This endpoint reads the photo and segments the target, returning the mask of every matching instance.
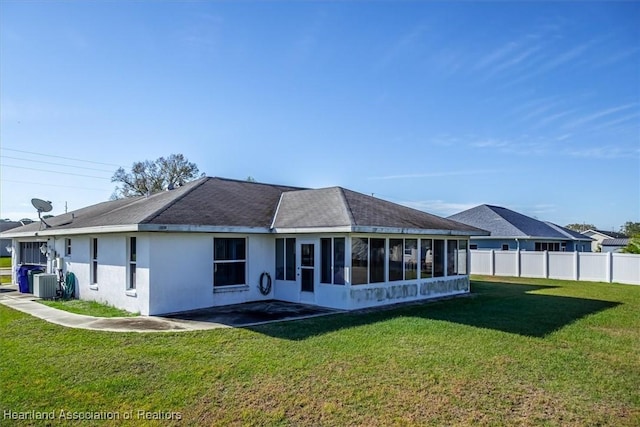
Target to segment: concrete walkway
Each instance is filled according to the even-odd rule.
[[[206,322],[197,322],[146,316],[105,318],[77,314],[53,308],[37,302],[35,297],[31,294],[25,294],[14,291],[7,292],[9,287],[3,285],[0,289],[0,303],[6,306],[52,323],[67,327],[92,330],[123,332],[168,332],[202,330],[230,327],[222,324]]]
[[[170,317],[148,316],[105,318],[77,314],[53,308],[37,302],[38,298],[31,294],[18,292],[15,285],[0,286],[0,304],[31,315],[52,323],[67,327],[83,329],[120,332],[173,332],[217,329],[222,328],[255,326],[275,321],[294,320],[331,314],[337,311],[292,304],[275,302],[247,304],[242,307],[221,307],[171,315]],[[263,319],[255,322],[258,311]]]

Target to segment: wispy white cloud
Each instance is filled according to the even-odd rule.
[[[611,128],[620,125],[628,123],[637,131],[640,131],[640,111],[639,111],[601,123],[594,127],[593,130],[599,131]]]
[[[501,170],[491,169],[487,169],[485,170],[463,170],[455,171],[433,172],[405,174],[391,175],[371,177],[367,179],[374,180],[387,180],[406,179],[429,178],[437,177],[458,176],[480,175],[498,173],[502,172]]]
[[[633,56],[637,56],[640,52],[640,47],[634,47],[622,50],[615,51],[609,55],[602,58],[597,65],[604,66],[608,66],[617,63],[621,61],[626,60]]]
[[[396,61],[400,56],[409,52],[413,52],[418,48],[422,41],[422,36],[427,30],[427,25],[420,24],[410,29],[399,37],[380,57],[378,61],[374,66],[374,68],[379,70],[387,67]]]
[[[590,42],[583,43],[555,56],[554,58],[544,63],[540,67],[537,71],[538,73],[542,73],[550,71],[563,65],[567,63],[575,60],[581,56],[593,45],[594,41],[588,41]]]
[[[480,70],[494,67],[502,61],[507,57],[514,52],[517,52],[520,47],[519,43],[511,41],[505,45],[499,48],[484,56],[476,63],[474,67],[476,70]]]
[[[465,202],[454,202],[439,200],[427,200],[423,201],[415,201],[397,202],[397,203],[416,209],[441,216],[446,217],[482,204],[483,203]]]
[[[471,142],[469,145],[476,148],[503,148],[512,145],[512,143],[508,142],[509,141],[487,138]]]
[[[604,146],[592,147],[569,148],[563,151],[564,154],[574,157],[600,159],[612,159],[633,158],[640,159],[640,148],[636,148],[608,145],[602,145]]]
[[[87,112],[85,109],[74,107],[69,105],[65,105],[52,103],[47,100],[25,100],[3,99],[0,103],[0,122],[6,123],[11,122],[18,122],[23,123],[47,121],[81,117],[86,116]]]
[[[601,110],[594,113],[588,114],[579,118],[569,121],[564,124],[564,127],[570,129],[578,128],[591,123],[605,117],[608,117],[616,113],[628,110],[635,107],[638,107],[639,103],[630,103],[626,104]]]
[[[183,28],[177,36],[180,41],[193,48],[211,48],[215,46],[220,42],[219,37],[220,31],[224,22],[222,17],[212,14],[200,14],[193,19],[188,27]]]

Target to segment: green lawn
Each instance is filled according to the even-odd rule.
[[[138,411],[181,413],[181,425],[562,425],[640,425],[640,286],[543,280],[475,278],[470,297],[364,313],[343,314],[251,328],[152,334],[97,332],[64,328],[0,306],[0,411],[55,411],[57,426],[60,410],[82,413],[104,411],[121,419],[100,425],[139,425]],[[170,421],[147,421],[146,425],[171,425]],[[11,424],[40,425],[30,420]],[[123,420],[131,414],[135,424]]]
[[[11,257],[0,257],[0,268],[11,268],[12,266],[11,261]],[[10,284],[12,281],[12,277],[10,271],[8,275],[0,275],[0,284]]]
[[[38,302],[54,308],[78,314],[100,317],[129,317],[138,316],[138,314],[133,313],[93,301],[89,301],[73,299],[71,300],[38,300]]]

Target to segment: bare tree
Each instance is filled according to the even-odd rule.
[[[130,172],[126,172],[123,168],[119,168],[114,174],[111,181],[122,184],[117,186],[112,196],[112,199],[152,194],[173,187],[181,186],[191,181],[204,176],[204,173],[200,174],[199,170],[196,164],[188,161],[182,154],[172,154],[167,158],[161,157],[154,161],[145,160],[133,163],[132,167]]]

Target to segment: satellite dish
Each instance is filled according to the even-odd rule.
[[[36,208],[39,214],[43,212],[49,212],[52,210],[52,206],[51,202],[36,198],[33,198],[31,201],[32,205]]]
[[[41,212],[50,212],[52,209],[52,205],[50,201],[45,201],[34,197],[31,201],[32,205],[37,209],[39,219],[40,219],[41,223],[40,228],[44,223],[45,228],[49,228],[50,226],[41,216]]]

